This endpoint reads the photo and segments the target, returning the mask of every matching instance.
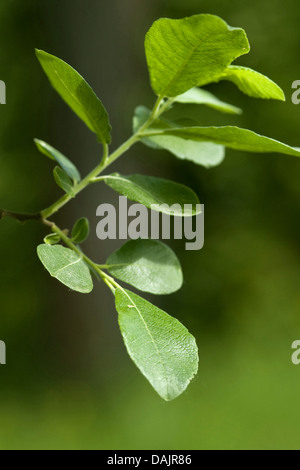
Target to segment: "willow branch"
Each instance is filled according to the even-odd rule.
[[[16,220],[22,223],[26,223],[25,222],[30,220],[41,221],[42,217],[40,213],[29,214],[25,213],[20,213],[11,211],[3,210],[5,209],[0,209],[0,220],[6,217],[15,219]]]

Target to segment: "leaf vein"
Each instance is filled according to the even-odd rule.
[[[135,308],[144,324],[146,330],[154,347],[160,362],[163,368],[167,387],[167,395],[168,393],[168,388],[169,384],[168,383],[168,379],[166,371],[166,367],[164,362],[161,356],[161,353],[157,346],[152,334],[148,327],[148,326],[141,312],[138,307],[133,300],[126,291],[122,288],[121,289],[123,292],[128,298],[133,305],[131,306]]]

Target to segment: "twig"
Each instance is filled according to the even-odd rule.
[[[30,214],[24,213],[20,213],[9,211],[2,209],[0,209],[0,220],[6,217],[12,218],[20,222],[20,223],[24,223],[27,221],[32,220],[41,221],[42,219],[41,214],[39,213]]]

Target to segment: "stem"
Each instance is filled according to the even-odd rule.
[[[140,138],[136,133],[125,142],[114,152],[108,157],[108,153],[104,153],[101,163],[96,167],[78,184],[74,185],[73,190],[75,196],[88,186],[92,181],[96,177],[99,175],[110,165],[140,139]],[[41,213],[42,218],[46,219],[50,217],[68,203],[72,198],[72,197],[66,194],[57,201],[49,207],[43,210]]]
[[[107,144],[103,144],[103,156],[100,164],[95,167],[82,181],[74,185],[73,190],[75,196],[85,188],[89,185],[91,179],[101,173],[106,166],[108,158],[108,148]],[[73,198],[67,194],[66,194],[49,207],[43,210],[41,213],[42,219],[46,219],[50,217],[60,209]]]
[[[73,190],[75,196],[78,194],[90,184],[103,179],[101,178],[96,179],[104,170],[118,159],[122,155],[127,151],[145,135],[144,133],[158,117],[168,110],[175,99],[170,98],[163,102],[164,98],[165,97],[159,96],[148,119],[141,127],[141,128],[122,144],[109,156],[108,145],[103,143],[103,154],[101,162],[82,180],[78,183],[74,185]],[[31,214],[24,214],[0,209],[0,220],[5,217],[10,217],[22,222],[30,220],[36,220],[45,221],[68,203],[73,198],[67,194],[65,194],[50,206],[39,213]]]
[[[61,230],[55,223],[47,219],[68,203],[73,198],[67,194],[65,194],[53,204],[39,213],[31,214],[24,214],[0,209],[0,220],[5,217],[10,217],[22,222],[29,220],[37,220],[41,222],[46,226],[51,228],[52,232],[58,234],[63,242],[83,259],[93,273],[107,285],[114,295],[117,288],[123,289],[114,279],[103,271],[103,269],[108,269],[111,265],[99,265],[95,263],[81,251],[79,247],[74,244],[71,239],[67,236],[66,232]],[[143,137],[143,134],[160,115],[169,109],[173,101],[172,99],[167,99],[165,103],[163,96],[158,97],[151,113],[146,122],[128,139],[121,145],[109,156],[108,144],[103,144],[103,155],[100,163],[81,181],[73,186],[73,191],[75,196],[92,183],[103,178],[97,178],[102,172],[128,150]]]
[[[117,264],[113,264],[107,265],[109,264],[99,265],[98,263],[98,267],[101,269],[105,269],[107,270],[111,268],[127,266],[130,264],[127,263],[121,263]]]
[[[41,220],[41,214],[39,213],[30,214],[13,212],[11,211],[1,210],[0,208],[0,220],[5,217],[8,217],[13,218],[18,221],[22,223],[23,223],[29,220]]]
[[[160,110],[164,97],[163,96],[159,96],[156,101],[156,102],[154,106],[151,113],[150,118],[156,119],[161,113]]]
[[[140,136],[138,132],[134,134],[117,149],[108,157],[106,166],[102,169],[105,169],[127,151],[136,143],[140,140]],[[99,172],[98,174],[95,176],[98,176]]]
[[[73,189],[75,196],[84,189],[109,166],[141,139],[145,130],[164,112],[168,110],[174,99],[168,99],[163,105],[162,103],[164,98],[161,95],[157,100],[149,117],[142,127],[120,146],[109,156],[108,153],[108,148],[107,144],[104,144],[102,160],[99,165],[92,170],[82,181],[77,184],[75,184]],[[49,207],[45,209],[41,212],[41,217],[46,220],[68,203],[73,198],[66,194]]]

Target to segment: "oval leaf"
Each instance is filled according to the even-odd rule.
[[[176,97],[175,102],[186,104],[195,104],[204,105],[224,113],[233,114],[242,114],[242,110],[239,108],[227,103],[220,100],[213,94],[206,90],[200,88],[194,87],[183,94]]]
[[[71,180],[64,170],[63,169],[59,167],[55,167],[54,171],[53,172],[54,178],[58,186],[64,191],[71,197],[75,197],[75,194],[73,188],[73,184]]]
[[[225,154],[225,150],[224,146],[213,144],[215,143],[203,142],[199,142],[191,140],[183,139],[179,137],[166,135],[159,135],[141,139],[144,144],[152,148],[161,149],[168,151],[180,159],[192,161],[194,163],[209,168],[219,165],[224,160]],[[133,129],[135,133],[146,121],[150,114],[150,110],[142,105],[136,108],[133,120]],[[151,128],[160,130],[173,128],[178,126],[164,119],[158,119]]]
[[[191,161],[196,164],[209,168],[217,166],[223,162],[225,155],[225,150],[223,146],[207,142],[198,142],[194,141],[171,136],[155,136],[150,139],[145,139],[145,143],[147,146],[147,141],[151,140],[151,143],[156,145],[156,149],[163,149],[168,151],[180,159]]]
[[[115,298],[116,306],[119,316],[119,324],[127,350],[131,358],[156,391],[163,399],[168,401],[177,397],[185,390],[197,371],[198,367],[198,353],[195,339],[180,322],[142,298],[126,290],[116,289]]]
[[[229,148],[250,152],[265,153],[280,153],[288,155],[300,157],[300,149],[290,146],[270,138],[257,134],[252,131],[232,126],[226,126],[222,127],[200,127],[178,128],[169,129],[158,131],[155,130],[143,133],[145,137],[157,135],[171,135],[190,140],[212,142],[223,145]]]
[[[152,26],[146,36],[145,44],[146,56],[153,90],[159,96],[173,97],[183,93],[194,86],[207,84],[220,75],[223,71],[233,60],[249,51],[249,45],[246,34],[242,29],[229,27],[221,18],[213,15],[202,14],[177,20],[163,18],[156,21]]]
[[[160,295],[173,293],[181,288],[183,281],[183,277],[180,263],[173,250],[163,243],[156,240],[131,240],[127,242],[107,259],[107,264],[109,267],[109,271],[114,277],[131,285],[142,291]]]
[[[78,170],[72,162],[60,152],[54,148],[50,145],[43,141],[38,139],[34,139],[35,144],[40,152],[45,155],[52,160],[56,161],[72,180],[76,182],[80,181],[80,174]]]
[[[257,98],[268,99],[274,99],[278,100],[285,101],[285,96],[283,90],[273,81],[264,75],[253,70],[252,69],[240,66],[229,66],[223,73],[219,80],[227,80],[232,82],[244,93],[249,96]]]
[[[37,253],[40,260],[51,276],[59,280],[63,284],[75,291],[82,293],[90,293],[93,288],[93,284],[90,272],[87,266],[80,256],[72,250],[59,245],[52,246],[48,245],[39,245],[37,248]]]
[[[73,228],[72,233],[72,241],[75,243],[79,243],[77,244],[84,242],[87,238],[89,234],[90,229],[89,228],[89,222],[87,218],[81,218],[79,219],[78,219]]]
[[[141,175],[136,175],[124,176],[117,173],[103,177],[104,182],[118,193],[153,210],[167,214],[177,216],[192,216],[201,213],[201,209],[199,200],[196,194],[189,188],[185,186],[165,179]]]
[[[52,55],[40,50],[36,50],[37,57],[44,71],[48,77],[52,86],[80,119],[97,135],[99,142],[106,143],[110,143],[110,135],[111,127],[109,122],[108,115],[102,103],[92,89],[78,72],[68,64],[62,60]]]

